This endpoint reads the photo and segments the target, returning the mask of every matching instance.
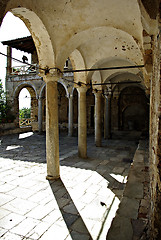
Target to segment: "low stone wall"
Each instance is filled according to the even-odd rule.
[[[33,132],[38,131],[38,122],[32,122],[31,124],[32,130]]]
[[[15,123],[1,123],[0,126],[0,131],[3,130],[7,130],[16,128],[15,127]]]
[[[30,126],[26,127],[19,128],[7,129],[2,129],[4,130],[0,129],[0,136],[8,135],[12,134],[21,133],[28,132],[32,131],[32,127]]]

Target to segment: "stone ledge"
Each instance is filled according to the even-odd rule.
[[[139,144],[134,156],[129,173],[128,180],[123,195],[122,201],[121,201],[115,217],[113,220],[110,228],[106,238],[108,240],[131,240],[136,239],[138,240],[144,235],[145,229],[148,223],[148,217],[147,219],[150,203],[148,197],[149,193],[145,191],[145,187],[149,182],[147,184],[146,178],[148,165],[147,167],[147,162],[145,162],[146,154],[147,154],[146,141],[140,140]]]
[[[2,131],[0,131],[0,136],[8,135],[12,134],[23,133],[32,131],[32,127],[30,126],[27,127],[19,128],[10,129]]]

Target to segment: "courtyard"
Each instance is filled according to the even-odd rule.
[[[147,156],[145,149],[147,146],[146,140],[142,140],[142,147],[137,136],[130,138],[130,134],[119,139],[103,140],[102,147],[95,147],[94,139],[93,135],[87,137],[87,159],[78,158],[77,141],[77,137],[69,137],[64,134],[60,134],[59,140],[60,154],[60,171],[61,179],[54,181],[50,181],[46,180],[47,169],[46,171],[45,134],[40,134],[30,132],[26,133],[10,135],[1,137],[0,156],[0,234],[1,240],[19,240],[23,239],[36,240],[86,240],[90,239],[97,240],[105,240],[112,221],[118,210],[118,215],[125,218],[121,218],[122,226],[122,230],[130,233],[130,229],[126,219],[130,218],[133,219],[133,230],[132,234],[137,236],[143,228],[140,231],[140,226],[144,227],[146,223],[145,204],[147,197],[144,192],[146,186],[140,191],[139,186],[145,182],[147,183],[146,175],[142,181],[143,173],[138,174],[140,170],[148,167]],[[142,163],[138,154],[136,158],[140,166],[138,170],[134,180],[135,184],[134,189],[127,186],[128,176],[138,148],[144,158]],[[107,239],[118,239],[119,230],[118,225],[118,220],[112,227],[114,232],[113,237]],[[136,199],[130,200],[130,205],[128,205],[129,195],[136,195]],[[127,238],[121,235],[119,239],[130,239],[126,233]],[[127,225],[125,230],[123,226],[123,222]],[[139,214],[141,207],[144,211]],[[131,172],[136,172],[133,168]],[[144,206],[139,206],[144,202]],[[119,209],[119,203],[122,208]],[[130,216],[131,212],[133,216]]]

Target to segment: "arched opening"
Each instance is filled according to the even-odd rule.
[[[94,133],[95,119],[95,99],[94,95],[92,91],[92,89],[88,89],[86,94],[87,110],[87,134],[92,134]]]
[[[26,89],[28,88],[24,88],[20,91],[19,96],[19,126],[21,127],[26,126],[31,124],[31,96],[28,90]]]
[[[66,93],[66,91],[64,87],[61,83],[58,82],[57,86],[58,90],[58,111],[59,123],[59,127],[61,132],[67,132],[68,126],[68,99]]]
[[[148,114],[149,116],[148,100],[143,90],[140,88],[136,86],[131,86],[124,88],[121,92],[119,98],[119,126],[121,130],[125,130],[132,131],[132,130],[139,131],[147,131],[148,129],[148,123],[149,121]]]
[[[73,92],[73,128],[74,126],[73,133],[74,135],[78,135],[78,92],[76,88],[75,88]]]
[[[16,116],[16,122],[18,127],[21,127],[32,126],[32,123],[37,123],[38,119],[38,102],[35,90],[34,89],[32,86],[26,84],[22,84],[24,85],[20,86],[16,89],[16,93],[14,95],[14,112]]]
[[[42,131],[45,131],[46,129],[46,88],[44,85],[42,92],[41,93],[42,107]]]
[[[146,125],[146,121],[144,121],[144,117],[146,116],[146,111],[143,105],[139,104],[130,104],[122,113],[122,126],[123,130],[135,130],[140,131],[144,129],[145,129]]]

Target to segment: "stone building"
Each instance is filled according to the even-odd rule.
[[[39,77],[34,73],[36,78],[28,81],[24,77],[19,75],[11,83],[16,84],[14,93],[8,88],[11,99],[14,103],[16,113],[18,107],[17,98],[20,89],[27,86],[33,99],[32,110],[33,116],[38,116],[38,130],[42,129],[42,122],[46,120],[47,179],[55,179],[60,177],[59,168],[59,120],[69,124],[68,131],[72,135],[73,123],[77,121],[77,109],[73,110],[73,104],[78,107],[78,155],[83,158],[87,158],[87,129],[94,127],[96,146],[100,146],[102,134],[107,138],[117,131],[127,131],[133,130],[140,131],[144,134],[149,133],[149,152],[151,188],[151,209],[149,218],[151,233],[151,239],[160,239],[161,235],[160,213],[161,189],[160,161],[161,157],[160,134],[161,122],[160,88],[160,0],[151,1],[139,0],[112,1],[108,0],[94,1],[90,0],[74,1],[53,1],[5,0],[1,0],[0,21],[2,22],[4,16],[9,11],[23,20],[31,33],[38,57],[39,69]],[[65,74],[70,73],[64,70],[66,59],[70,59],[72,68],[69,72],[74,74],[70,79],[65,80]],[[46,116],[42,113],[45,105],[41,99],[46,99]],[[59,111],[64,111],[64,118],[60,119]],[[62,93],[63,105],[60,104],[60,91]],[[63,108],[68,104],[68,111]],[[9,76],[8,82],[13,78]],[[46,86],[46,94],[43,87]],[[38,85],[35,89],[33,84]],[[64,98],[67,94],[68,100]]]
[[[45,131],[46,111],[46,96],[45,89],[46,85],[43,80],[43,78],[39,75],[39,71],[38,58],[35,46],[33,40],[31,36],[2,42],[5,45],[7,45],[7,59],[6,86],[6,90],[8,94],[8,101],[12,108],[12,113],[16,116],[15,123],[16,126],[19,127],[19,95],[22,89],[25,88],[29,91],[31,100],[31,125],[33,131]],[[68,116],[69,112],[68,110],[72,111],[73,107],[69,106],[73,102],[69,100],[72,99],[74,90],[73,78],[73,73],[63,74],[63,78],[59,78],[58,89],[58,95],[59,117],[59,125],[61,129],[68,129]],[[20,61],[19,66],[14,66],[14,61],[12,61],[12,49],[14,48],[31,54],[31,64],[27,64],[29,63]],[[71,64],[69,60],[67,60],[64,69],[68,69],[68,70],[72,68]],[[74,112],[77,111],[75,108],[77,108],[77,101],[73,101],[75,102]],[[75,122],[77,128],[77,118],[75,118]],[[70,119],[73,120],[73,117],[70,116]],[[69,113],[73,116],[73,112]],[[74,128],[72,120],[72,125]]]

